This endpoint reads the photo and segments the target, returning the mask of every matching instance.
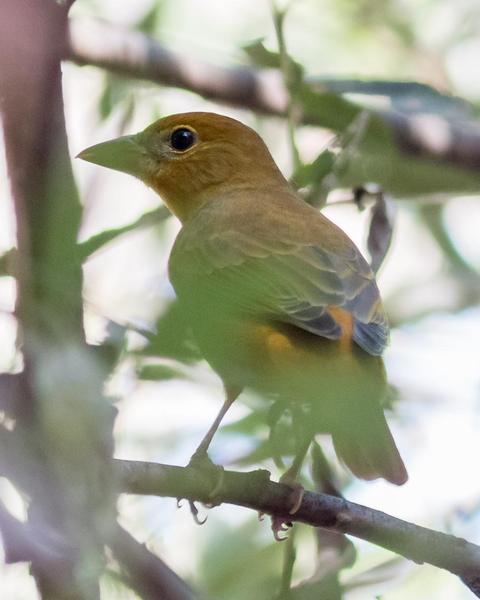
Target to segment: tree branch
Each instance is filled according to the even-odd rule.
[[[81,65],[91,65],[106,69],[123,76],[147,80],[164,85],[186,89],[196,93],[204,97],[268,114],[284,116],[288,101],[288,97],[280,75],[272,71],[259,71],[247,67],[227,68],[213,65],[194,59],[178,55],[145,34],[105,23],[97,20],[76,19],[70,21],[67,58]]]
[[[107,543],[126,576],[126,582],[143,600],[155,600],[159,598],[166,600],[193,600],[197,597],[190,587],[158,557],[116,523],[111,529]],[[45,523],[33,524],[29,521],[21,522],[11,515],[0,500],[0,534],[2,538],[6,563],[27,562],[33,563],[47,576],[52,573],[64,573],[70,565],[67,559],[72,551],[72,540],[68,541],[64,536]],[[20,489],[26,489],[42,475],[43,466],[37,457],[32,456],[26,452],[26,444],[16,431],[9,431],[0,425],[0,476],[7,477]]]
[[[2,538],[5,555],[5,563],[10,564],[20,562],[31,562],[37,564],[46,573],[57,572],[63,572],[69,565],[67,560],[69,547],[63,541],[51,528],[36,528],[15,518],[0,501],[0,533]]]
[[[159,558],[118,525],[112,533],[109,543],[110,548],[127,575],[129,585],[143,600],[194,600],[196,596],[189,586]],[[71,550],[66,542],[54,531],[45,527],[38,528],[14,518],[0,500],[0,533],[3,543],[6,565],[21,562],[33,562],[47,574],[63,572],[69,565],[66,558]]]
[[[16,278],[17,296],[15,311],[18,322],[24,362],[24,369],[15,379],[3,377],[1,389],[15,395],[15,435],[22,440],[24,457],[38,457],[40,466],[30,478],[22,474],[23,491],[28,497],[29,532],[52,532],[68,542],[62,550],[62,568],[49,568],[39,552],[31,554],[32,569],[41,597],[62,600],[94,600],[100,596],[99,579],[103,571],[103,539],[115,512],[115,499],[110,479],[111,422],[102,393],[106,369],[93,356],[85,342],[83,328],[82,273],[76,245],[81,209],[69,158],[62,97],[61,62],[65,48],[68,9],[72,1],[8,0],[3,2],[0,23],[0,104],[8,171],[16,220],[17,248],[12,273]],[[21,461],[12,453],[6,459],[15,470]],[[12,526],[12,522],[4,512],[3,523]],[[17,534],[28,530],[16,527]]]
[[[189,90],[209,99],[266,114],[284,117],[287,113],[289,96],[279,71],[240,67],[220,67],[174,53],[147,35],[93,20],[71,20],[70,25],[67,57],[80,65],[93,65],[125,76]],[[371,111],[393,136],[400,150],[406,155],[414,155],[418,162],[422,159],[475,171],[480,167],[480,124],[474,121],[448,119],[439,113],[409,115],[393,110],[389,111]],[[328,128],[335,131],[344,130],[351,122],[353,113],[363,110],[352,103],[350,111],[328,111],[313,110],[304,112],[300,119],[304,123]],[[336,80],[310,80],[309,83],[321,93],[332,94],[345,91]],[[384,86],[394,87],[396,82],[384,82]],[[345,82],[351,92],[352,82]],[[440,96],[433,89],[431,95]]]
[[[300,509],[293,515],[288,514],[291,503],[291,487],[271,481],[269,471],[260,470],[249,473],[224,471],[220,487],[213,500],[215,505],[225,503],[241,506],[282,518],[287,522],[295,521],[360,538],[392,551],[419,564],[426,563],[445,569],[458,576],[480,598],[480,547],[459,538],[412,524],[379,511],[330,495],[306,491]],[[179,467],[146,462],[116,460],[115,465],[121,484],[122,491],[126,493],[182,498],[212,504],[210,493],[215,483],[203,471],[190,467]]]
[[[128,576],[128,585],[142,598],[146,600],[155,600],[159,598],[163,600],[193,600],[197,597],[189,586],[157,556],[148,550],[146,546],[140,543],[119,525],[113,532],[109,545],[116,558]]]

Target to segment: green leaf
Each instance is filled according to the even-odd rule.
[[[313,77],[306,80],[317,91],[329,91],[336,94],[352,94],[364,96],[384,96],[390,100],[393,109],[406,114],[431,113],[440,115],[448,119],[459,120],[471,119],[474,115],[475,109],[473,104],[459,97],[444,93],[426,84],[413,81],[376,80]]]
[[[244,524],[233,528],[217,521],[205,533],[207,537],[203,554],[198,570],[202,585],[208,597],[213,600],[236,600],[265,599],[272,598],[278,585],[278,574],[281,562],[282,545],[274,542],[272,537],[265,538],[265,531],[268,527],[268,523],[261,524],[254,518],[249,520]]]
[[[294,90],[300,85],[303,78],[304,71],[303,67],[290,56],[286,56],[287,65],[282,65],[282,58],[280,53],[267,49],[261,39],[257,39],[242,48],[253,65],[264,68],[281,69],[283,66],[289,73],[289,84]]]
[[[267,410],[265,409],[256,408],[251,413],[240,419],[231,423],[222,426],[222,432],[240,433],[252,435],[260,428],[265,426]]]
[[[355,187],[368,182],[374,182],[393,195],[403,197],[417,196],[425,194],[461,192],[476,192],[480,184],[480,177],[476,172],[449,164],[441,160],[427,157],[421,157],[412,153],[404,153],[395,140],[393,130],[384,122],[380,116],[337,95],[327,92],[321,92],[310,84],[304,84],[296,96],[296,101],[301,103],[306,121],[332,130],[346,136],[342,141],[342,147],[352,146],[348,141],[351,131],[355,139],[353,151],[347,153],[347,160],[339,161],[339,167],[335,166],[336,186],[341,187]],[[362,135],[355,134],[355,123],[361,123],[360,115],[365,115],[364,126],[360,128]]]
[[[337,132],[345,132],[359,114],[367,110],[338,95],[328,91],[319,91],[309,84],[303,84],[296,95],[296,101],[299,102],[303,109],[304,116],[307,121],[313,121],[322,126]],[[387,127],[379,117],[371,114],[369,118],[368,131],[368,140],[372,143],[374,142],[376,148],[381,148],[385,143],[390,141],[391,135]]]
[[[154,0],[151,7],[147,11],[140,19],[135,25],[134,29],[144,33],[148,35],[151,35],[155,33],[158,24],[160,20],[162,11],[164,7],[164,3],[160,1]]]
[[[332,172],[336,157],[334,153],[328,149],[322,151],[315,159],[313,162],[306,164],[302,164],[295,172],[292,177],[292,182],[296,188],[301,188],[306,187],[312,184],[317,185],[321,184],[325,177]]]
[[[149,336],[149,343],[145,348],[141,350],[141,354],[145,356],[158,356],[172,358],[184,363],[191,363],[201,359],[201,355],[195,343],[188,323],[183,312],[180,308],[177,300],[173,300],[169,305],[165,311],[159,318],[156,324],[156,329],[154,334]]]
[[[176,379],[181,379],[185,377],[185,373],[180,369],[164,364],[147,364],[140,367],[137,372],[138,377],[142,380],[157,381]]]
[[[14,262],[16,256],[17,250],[16,248],[12,248],[7,251],[4,254],[0,255],[0,277],[4,276],[8,276],[12,275],[12,265]]]
[[[247,453],[239,457],[235,460],[235,464],[242,467],[248,467],[253,466],[258,467],[258,465],[268,460],[275,459],[277,466],[283,467],[280,460],[279,461],[280,456],[293,456],[293,449],[286,449],[281,453],[274,452],[275,449],[270,440],[263,440],[257,444]],[[287,432],[287,435],[291,434],[291,430]]]
[[[264,44],[262,39],[260,38],[242,47],[242,49],[246,54],[250,60],[251,63],[257,66],[267,68],[280,68],[280,57],[279,53],[267,49]]]
[[[160,205],[160,207],[142,215],[134,222],[118,228],[109,229],[97,234],[78,244],[78,249],[81,260],[83,261],[93,254],[105,245],[115,239],[119,236],[143,227],[148,227],[160,223],[170,216],[170,213],[166,207]]]
[[[417,211],[422,223],[426,226],[445,258],[450,271],[455,277],[469,280],[473,282],[478,286],[480,275],[473,265],[470,264],[462,255],[451,237],[444,221],[444,207],[440,204],[419,204]]]
[[[98,105],[99,113],[101,120],[106,120],[115,108],[121,104],[126,104],[128,110],[132,111],[132,101],[131,90],[132,88],[128,80],[123,79],[112,74],[106,73],[104,87],[99,99]]]

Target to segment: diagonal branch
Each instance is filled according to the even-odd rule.
[[[227,503],[245,507],[282,518],[287,522],[295,521],[360,538],[392,551],[419,564],[426,563],[445,569],[458,576],[480,598],[480,547],[459,538],[416,525],[381,512],[334,496],[306,491],[300,509],[293,515],[288,514],[291,503],[291,487],[271,481],[269,471],[259,470],[248,473],[224,471],[214,499],[215,504]],[[211,493],[215,483],[204,472],[191,467],[179,467],[146,462],[115,460],[123,492],[127,493],[181,498],[212,504]]]
[[[188,585],[157,556],[116,523],[111,529],[107,543],[126,577],[125,583],[130,587],[144,600],[155,600],[159,598],[166,600],[194,600],[198,596]],[[66,573],[71,565],[68,559],[76,540],[70,539],[45,523],[21,522],[8,512],[4,504],[0,500],[0,536],[3,546],[6,563],[31,562],[47,576],[53,572],[58,579],[58,573]],[[24,489],[35,479],[41,476],[43,467],[37,457],[26,454],[26,445],[17,431],[9,431],[0,425],[0,476],[6,477],[20,489]]]
[[[157,556],[148,550],[146,546],[142,544],[118,525],[112,533],[109,545],[114,555],[128,576],[128,585],[137,592],[140,597],[146,600],[155,600],[159,598],[163,600],[194,600],[197,596],[189,586]]]
[[[110,538],[109,545],[116,558],[127,575],[127,583],[143,600],[193,600],[197,597],[190,587],[158,557],[141,544],[126,531],[117,525]],[[0,500],[0,537],[3,543],[6,564],[21,562],[33,562],[46,573],[60,573],[69,567],[68,560],[69,544],[53,530],[46,527],[37,528],[29,523],[22,522],[9,513],[4,505]]]
[[[93,65],[125,76],[189,90],[209,99],[266,114],[285,117],[288,111],[289,96],[279,71],[244,67],[223,67],[210,64],[172,52],[152,38],[142,33],[94,20],[71,20],[67,53],[68,58],[81,65]],[[441,113],[408,115],[395,110],[372,112],[394,137],[399,148],[404,154],[414,156],[419,162],[423,159],[476,171],[480,166],[480,126],[478,122],[446,118]],[[350,124],[353,115],[361,109],[352,104],[349,110],[310,110],[299,116],[304,123],[328,128],[337,131],[344,129]],[[338,81],[309,79],[310,84],[321,94],[331,95],[344,91]],[[394,87],[400,85],[395,82],[385,82],[384,87]],[[411,83],[424,92],[426,87]],[[351,82],[345,82],[347,89],[351,92]],[[432,90],[433,95],[440,95]]]
[[[65,545],[61,544],[61,539],[50,529],[37,530],[27,523],[22,522],[9,513],[4,504],[0,501],[0,534],[2,539],[5,556],[5,564],[28,561],[39,562],[44,566],[52,569],[65,568]]]
[[[227,68],[210,64],[191,58],[178,55],[145,34],[98,21],[82,19],[70,21],[69,41],[67,51],[67,57],[80,65],[91,65],[106,69],[123,76],[147,80],[164,85],[187,89],[204,97],[268,114],[284,115],[286,108],[288,97],[280,75],[276,72],[258,71],[247,67]]]

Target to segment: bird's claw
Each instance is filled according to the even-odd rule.
[[[289,498],[291,506],[288,510],[289,515],[294,515],[300,508],[305,492],[304,487],[296,481],[288,471],[280,478],[280,482],[291,488],[291,493],[289,494]],[[287,521],[283,518],[278,516],[271,516],[271,527],[276,541],[285,541],[288,536],[281,536],[282,533],[286,532],[289,528],[293,527],[293,523],[291,521]]]
[[[285,532],[293,526],[292,522],[286,521],[280,517],[272,516],[271,521],[271,527],[275,540],[280,542],[286,540],[289,536],[281,536],[280,534]]]
[[[190,511],[194,520],[197,525],[203,525],[207,520],[207,515],[203,520],[198,517],[199,512],[194,502],[195,501],[189,500],[188,503],[189,503]]]

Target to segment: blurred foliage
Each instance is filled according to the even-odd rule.
[[[427,82],[309,76],[306,66],[289,54],[284,33],[289,24],[289,11],[295,8],[293,1],[284,12],[274,8],[272,16],[276,28],[278,49],[262,37],[243,45],[242,50],[249,64],[254,67],[281,70],[290,96],[288,122],[294,169],[290,179],[309,202],[323,208],[331,191],[339,187],[353,187],[349,200],[360,208],[370,207],[368,246],[374,271],[378,271],[391,243],[395,211],[390,196],[417,198],[423,194],[477,189],[480,181],[478,175],[458,168],[402,154],[398,149],[392,133],[378,116],[365,110],[372,99],[383,98],[389,109],[407,117],[428,113],[456,123],[467,123],[474,118],[474,105],[456,95],[454,88],[440,91]],[[301,540],[313,534],[316,541],[317,566],[307,579],[299,583],[297,571],[299,535],[282,546],[262,537],[254,520],[233,527],[221,523],[205,532],[197,573],[207,598],[300,600],[349,598],[354,591],[365,590],[365,598],[378,594],[393,580],[404,561],[387,559],[372,567],[368,564],[353,576],[344,577],[343,570],[355,563],[355,548],[344,536],[303,530]],[[423,45],[415,17],[394,0],[341,0],[329,4],[342,26],[347,47],[353,49],[378,34],[396,43],[385,48],[385,54],[395,55],[399,61],[423,52]],[[290,407],[274,402],[269,408],[257,398],[248,395],[242,399],[249,409],[244,417],[222,428],[221,436],[249,438],[249,448],[235,457],[234,464],[243,467],[276,464],[283,469],[298,449],[293,432],[300,422]],[[156,381],[185,377],[185,370],[175,365],[196,363],[201,357],[176,301],[170,301],[158,316],[153,333],[145,334],[142,348],[133,352],[139,378]],[[479,298],[479,273],[462,255],[451,239],[442,217],[449,196],[445,195],[441,204],[418,204],[418,219],[429,232],[450,268],[450,274],[464,290],[471,304]],[[126,127],[135,109],[136,98],[131,82],[106,73],[98,107],[99,118],[108,120],[114,111],[123,110],[122,127]],[[305,161],[295,139],[299,112],[337,133],[311,160]],[[330,467],[331,449],[325,455],[317,444],[314,449],[313,475],[304,469],[301,476],[305,485],[332,493],[339,493],[335,473]],[[161,209],[143,215],[130,225],[100,233],[79,246],[85,259],[118,236],[152,224],[165,217],[165,210]],[[170,2],[152,2],[143,16],[133,24],[134,28],[154,36],[162,35],[162,17]],[[322,417],[308,412],[302,416],[303,424]],[[344,489],[351,479],[343,475],[339,486]],[[280,591],[282,560],[284,589]],[[316,4],[311,14],[318,18]],[[440,55],[436,66],[442,71]]]
[[[166,358],[170,358],[187,363],[198,361],[201,357],[200,353],[196,345],[184,314],[180,309],[178,302],[175,300],[168,305],[163,313],[159,317],[155,326],[155,330],[154,334],[149,335],[149,343],[141,350],[140,354],[147,356],[160,356]]]
[[[255,67],[282,70],[291,96],[290,117],[292,155],[298,160],[290,179],[310,203],[322,208],[329,200],[329,192],[338,188],[350,188],[347,202],[370,207],[368,243],[374,269],[378,270],[391,241],[393,224],[389,209],[391,195],[398,201],[410,196],[415,204],[409,209],[434,242],[461,300],[452,309],[475,305],[480,297],[480,275],[453,241],[443,215],[453,192],[479,190],[479,174],[400,153],[391,132],[380,118],[364,110],[376,99],[383,98],[388,109],[412,117],[426,112],[466,126],[480,110],[475,103],[462,99],[448,77],[446,63],[447,49],[462,41],[475,39],[480,29],[480,6],[473,2],[454,8],[457,22],[463,17],[463,27],[452,26],[441,44],[426,44],[428,14],[434,14],[436,3],[423,1],[417,15],[411,4],[392,0],[326,0],[332,22],[337,24],[337,46],[322,56],[322,45],[310,52],[310,61],[321,68],[331,63],[333,71],[342,62],[342,53],[358,54],[358,77],[313,76],[302,58],[290,55],[290,47],[276,48],[269,31],[238,49],[240,58]],[[299,555],[291,562],[293,589],[279,597],[282,563],[288,565],[285,547],[263,536],[254,518],[233,527],[220,522],[206,532],[198,559],[196,580],[208,598],[236,600],[250,599],[326,599],[380,596],[393,580],[401,591],[404,582],[396,575],[403,561],[383,558],[373,567],[360,555],[354,576],[346,570],[355,559],[352,544],[340,535],[331,540],[312,530],[303,529],[293,542]],[[138,379],[160,382],[187,376],[185,366],[199,362],[202,358],[175,300],[163,304],[150,332],[122,326],[118,344],[108,336],[102,349],[110,352],[112,367],[127,359],[134,362]],[[234,457],[236,467],[289,465],[296,450],[291,411],[278,403],[267,404],[251,394],[242,399],[247,410],[242,418],[222,428],[220,435],[228,439],[246,438],[250,445]],[[109,123],[120,114],[118,132],[130,127],[140,102],[135,85],[117,75],[105,72],[97,106],[98,123]],[[158,237],[165,237],[165,228],[157,226],[169,215],[163,207],[144,214],[127,225],[102,231],[77,246],[84,262],[109,243],[140,228],[157,227]],[[316,150],[312,159],[305,160],[297,131],[296,109],[335,133],[329,143]],[[172,0],[145,2],[145,11],[129,25],[134,29],[161,39],[165,32],[166,15],[178,8]],[[335,465],[322,477],[306,467],[300,477],[310,488],[345,491],[351,480],[345,473],[336,481],[338,466],[328,445],[325,450],[327,463]],[[309,3],[292,2],[287,13],[277,11],[277,32],[288,42],[289,27],[299,26],[294,18],[296,6]],[[414,64],[409,77],[420,76],[424,81],[393,81],[364,75],[367,70],[383,69],[399,79],[406,77],[406,64]],[[310,2],[309,13],[321,37],[324,3]],[[128,329],[141,334],[141,347],[130,348],[124,338]],[[302,555],[301,546],[308,537],[316,559]],[[113,578],[104,585],[111,597],[117,597],[117,583]],[[424,194],[434,193],[436,203],[415,202]],[[321,569],[334,553],[334,566],[326,573]],[[6,255],[0,256],[0,275],[6,274]],[[90,2],[92,13],[101,15],[101,3]],[[159,107],[148,96],[152,120]],[[362,63],[366,53],[373,56],[371,68]],[[422,58],[434,67],[421,69]],[[363,596],[349,596],[354,591],[366,592]],[[188,26],[178,19],[178,30]],[[374,182],[373,192],[364,186]],[[453,1],[437,3],[453,6]]]
[[[162,206],[142,215],[134,222],[121,227],[105,230],[97,234],[78,244],[80,259],[85,260],[99,250],[104,246],[118,237],[127,233],[143,228],[157,225],[166,219],[170,214],[166,207]]]
[[[282,548],[280,544],[272,544],[270,540],[262,538],[260,530],[254,519],[243,525],[232,528],[225,525],[220,527],[205,536],[205,550],[199,566],[199,572],[208,597],[213,599],[235,598],[246,600],[253,597],[258,598],[269,598],[274,596],[275,590],[278,585],[278,574],[281,563]]]

